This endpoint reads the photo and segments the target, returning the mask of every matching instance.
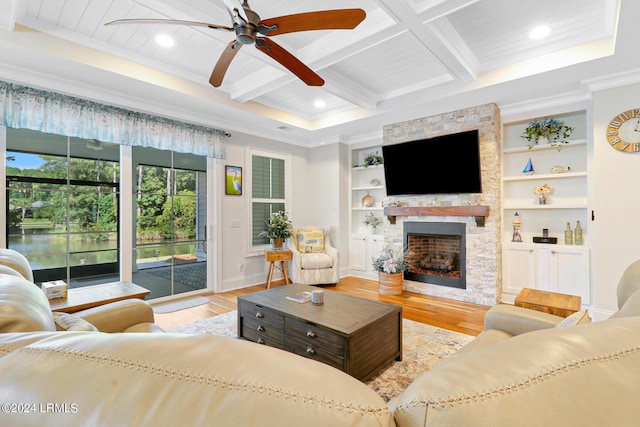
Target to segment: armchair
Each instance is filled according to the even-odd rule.
[[[295,227],[290,240],[292,254],[291,267],[289,273],[291,280],[295,283],[310,285],[327,284],[334,284],[338,282],[339,278],[339,250],[331,246],[330,239],[324,229],[316,226],[308,226],[304,227]]]
[[[62,314],[53,314],[48,300],[40,288],[26,277],[32,277],[31,268],[22,255],[10,249],[0,249],[0,333],[13,332],[54,331],[63,329],[62,324],[81,324],[84,330],[97,330],[103,332],[163,332],[161,328],[154,323],[154,314],[151,306],[144,301],[136,299],[120,301],[77,312],[72,315]],[[20,270],[12,268],[19,265]]]

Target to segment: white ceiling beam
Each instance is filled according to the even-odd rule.
[[[0,28],[9,31],[13,31],[15,27],[16,22],[16,18],[24,13],[26,9],[26,1],[22,0],[0,0],[0,9],[3,13],[0,13]]]
[[[329,68],[322,70],[322,75],[325,79],[325,83],[324,89],[328,92],[346,101],[363,108],[370,110],[376,109],[378,105],[378,101],[375,93],[356,82]]]
[[[430,7],[425,8],[419,13],[404,1],[392,0],[374,0],[399,23],[398,30],[410,31],[414,36],[453,77],[457,81],[464,84],[475,80],[476,74],[470,63],[462,54],[466,49],[456,49],[449,39],[451,32],[443,31],[444,25],[437,23],[442,20],[446,20],[446,16],[477,1],[475,0],[457,0],[433,3]],[[461,39],[457,37],[456,44],[461,43]]]

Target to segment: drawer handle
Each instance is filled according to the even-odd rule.
[[[306,353],[315,355],[316,353],[316,351],[311,347],[307,347],[306,349]]]
[[[317,336],[316,332],[309,330],[306,332],[306,336],[310,338],[316,338]]]
[[[261,325],[260,324],[257,328],[257,331],[260,332],[264,332],[265,330],[265,328]]]
[[[256,314],[256,318],[264,318],[264,314],[260,311],[259,310]]]
[[[262,338],[258,338],[257,343],[260,344],[265,344],[265,342]]]

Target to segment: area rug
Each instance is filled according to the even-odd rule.
[[[158,304],[152,306],[154,313],[161,314],[168,313],[176,311],[194,307],[205,304],[209,302],[208,298],[201,296],[197,296],[199,297],[194,297],[181,299],[171,302]]]
[[[437,361],[447,358],[467,343],[471,341],[474,337],[406,319],[403,319],[403,360],[394,362],[384,367],[370,380],[365,383],[374,390],[386,401],[398,396],[416,377],[430,369]],[[233,311],[224,314],[174,328],[167,332],[193,334],[204,334],[237,337],[237,312]]]

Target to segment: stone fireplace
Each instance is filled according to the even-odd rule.
[[[462,289],[466,289],[466,241],[465,237],[466,229],[465,224],[461,223],[439,222],[404,222],[404,237],[405,259],[410,268],[403,274],[405,279]]]
[[[386,206],[392,205],[404,207],[405,213],[389,213],[397,208],[386,208],[388,219],[383,223],[384,246],[399,251],[406,250],[409,243],[423,246],[436,245],[435,254],[415,255],[408,254],[410,264],[414,265],[414,272],[406,276],[402,287],[408,291],[486,305],[493,305],[501,301],[502,273],[500,227],[501,223],[500,150],[501,131],[499,109],[493,103],[415,120],[384,126],[384,144],[391,144],[477,129],[479,129],[482,189],[482,194],[456,194],[389,197],[382,203]],[[449,237],[430,241],[428,237],[420,237],[414,242],[409,242],[404,233],[405,225],[429,224],[452,224],[452,228],[462,229],[459,254],[451,255],[452,250],[439,245],[450,244]],[[460,274],[461,278],[453,287],[443,276]],[[438,160],[452,163],[450,167],[455,167],[455,158]],[[419,180],[420,171],[413,171]],[[464,180],[464,170],[460,177]]]

